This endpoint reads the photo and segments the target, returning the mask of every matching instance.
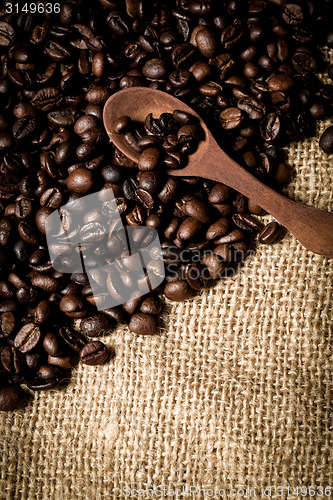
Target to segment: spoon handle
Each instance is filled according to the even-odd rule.
[[[186,168],[180,171],[172,171],[177,175],[197,175],[223,183],[245,195],[273,216],[284,226],[308,249],[317,254],[333,257],[333,213],[327,212],[292,201],[265,185],[240,166],[218,147],[211,149],[200,166],[200,174],[198,166]]]

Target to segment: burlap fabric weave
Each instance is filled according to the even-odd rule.
[[[156,488],[155,499],[162,488],[192,488],[192,498],[205,498],[198,488],[226,490],[224,498],[243,498],[242,490],[253,489],[246,498],[264,498],[261,489],[271,486],[271,498],[277,498],[277,487],[285,487],[284,494],[279,497],[288,498],[302,498],[292,489],[298,486],[333,487],[332,408],[333,371],[332,358],[333,334],[332,308],[333,290],[333,261],[307,251],[288,233],[281,242],[273,246],[261,245],[234,277],[220,281],[216,287],[183,304],[168,304],[164,314],[161,336],[140,337],[130,333],[127,328],[119,328],[105,340],[116,348],[116,360],[102,367],[78,367],[69,386],[65,390],[36,394],[25,410],[0,415],[1,499],[114,499],[135,498],[135,490]],[[289,147],[289,161],[296,173],[287,193],[293,198],[323,209],[333,211],[332,160],[318,149],[318,136],[330,122],[318,126],[317,137]]]

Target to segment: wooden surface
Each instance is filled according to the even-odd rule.
[[[265,185],[230,158],[219,146],[203,121],[191,108],[176,98],[162,91],[141,87],[137,87],[122,90],[111,96],[105,105],[103,115],[104,123],[107,133],[117,148],[132,160],[137,161],[139,154],[129,146],[122,135],[116,133],[114,129],[114,123],[120,116],[127,115],[136,121],[143,122],[146,116],[150,113],[157,117],[164,112],[172,112],[176,109],[184,110],[199,118],[201,126],[205,133],[205,140],[200,143],[197,151],[189,159],[188,165],[183,170],[173,170],[168,172],[174,176],[196,176],[214,180],[225,184],[245,195],[272,215],[296,237],[306,248],[317,254],[333,257],[333,214],[300,204],[288,199]]]

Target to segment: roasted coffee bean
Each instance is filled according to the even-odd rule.
[[[10,385],[12,386],[7,386],[0,388],[0,411],[13,411],[21,406],[24,398],[24,393],[22,389],[16,385]]]
[[[279,235],[280,231],[280,227],[278,223],[276,222],[271,222],[264,226],[264,227],[259,234],[259,239],[260,243],[265,243],[269,244],[274,243],[277,239]]]
[[[240,126],[242,121],[242,114],[241,110],[235,107],[231,107],[233,108],[227,108],[223,110],[220,114],[220,117],[219,117],[221,125],[224,130],[232,130]]]
[[[3,337],[8,337],[13,333],[15,326],[15,317],[13,313],[11,312],[4,312],[0,317],[0,338]]]
[[[255,120],[260,120],[264,117],[266,110],[265,104],[262,102],[254,98],[245,98],[247,97],[239,99],[239,100],[237,104],[237,107],[241,110],[247,113],[250,119]]]
[[[87,341],[85,337],[76,331],[69,327],[63,327],[59,329],[59,334],[61,338],[73,351],[80,352],[82,348],[86,345]]]
[[[158,333],[158,319],[155,315],[139,312],[140,313],[133,314],[131,318],[129,323],[129,327],[130,331],[139,335],[154,335]]]
[[[87,365],[94,366],[102,364],[106,362],[109,356],[109,353],[106,347],[102,342],[98,341],[93,341],[88,343],[84,346],[80,352],[80,358],[82,363]]]
[[[224,217],[209,226],[206,233],[206,238],[209,240],[215,239],[225,235],[229,232],[230,224],[228,219]]]
[[[75,357],[70,355],[66,356],[53,356],[49,355],[47,359],[48,364],[56,366],[64,370],[69,370],[74,367],[77,363],[77,361]]]
[[[140,307],[140,312],[146,314],[155,315],[159,314],[162,308],[162,304],[161,301],[158,296],[152,295],[150,295],[143,301]]]
[[[20,351],[14,347],[10,346],[4,346],[0,352],[0,359],[3,367],[9,374],[14,375],[20,375],[24,371],[25,365],[24,355]]]
[[[220,278],[221,275],[225,272],[226,266],[225,262],[222,258],[215,254],[210,252],[205,255],[201,261],[201,265],[205,266],[208,269],[209,275],[213,280]]]
[[[45,335],[45,336],[43,340],[43,347],[47,354],[51,356],[60,356],[63,354],[64,348],[63,350],[63,345],[59,336],[54,333],[50,332]]]
[[[324,132],[321,136],[319,143],[319,145],[324,152],[329,155],[333,153],[333,126],[329,126]]]
[[[35,309],[34,314],[34,320],[35,324],[44,324],[49,319],[51,311],[50,308],[49,303],[45,300],[44,300],[39,303]]]
[[[198,221],[205,224],[209,223],[211,219],[210,213],[209,206],[203,202],[199,200],[194,200],[194,199],[186,202],[184,206],[184,211],[188,216],[192,217]]]
[[[0,23],[0,46],[5,47],[10,46],[13,42],[15,38],[15,30],[9,23],[2,21]]]
[[[200,231],[202,227],[202,223],[192,217],[187,217],[181,224],[179,228],[177,233],[177,237],[181,240],[187,240],[192,239],[194,235]]]
[[[106,334],[110,332],[114,324],[110,318],[104,314],[100,313],[85,318],[81,320],[80,325],[80,330],[82,334],[91,337],[98,337]]]
[[[138,166],[139,170],[143,171],[147,171],[152,170],[156,168],[160,159],[160,150],[154,147],[150,148],[148,148],[144,150],[141,154],[139,159]]]
[[[181,280],[177,280],[166,284],[164,290],[164,294],[167,299],[174,301],[183,301],[193,297],[193,290],[186,281]]]
[[[49,390],[57,386],[59,382],[57,378],[44,379],[36,377],[34,379],[27,381],[27,386],[30,390],[34,391],[38,391]]]
[[[40,274],[35,274],[31,279],[31,284],[36,287],[38,287],[45,291],[45,292],[52,293],[56,292],[59,288],[60,285],[59,280],[51,276],[44,275]]]
[[[81,194],[85,194],[92,188],[93,184],[93,173],[86,168],[80,167],[71,172],[67,179],[67,186],[70,191]]]
[[[14,340],[14,346],[18,349],[23,353],[26,353],[32,350],[37,346],[41,339],[41,332],[38,325],[32,323],[28,323],[22,327],[17,334]]]
[[[247,231],[255,231],[258,229],[258,225],[256,220],[250,215],[238,213],[235,213],[232,217],[233,222],[239,229]]]
[[[204,287],[207,280],[207,277],[204,272],[204,268],[200,264],[196,263],[188,263],[184,268],[183,274],[186,281],[192,289],[196,290],[200,290]]]

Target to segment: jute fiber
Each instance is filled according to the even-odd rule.
[[[66,390],[35,394],[25,410],[0,415],[1,499],[113,499],[136,498],[134,489],[173,488],[225,489],[225,498],[244,498],[242,490],[252,488],[251,498],[264,498],[261,489],[271,486],[271,498],[277,498],[275,487],[290,487],[289,498],[300,499],[291,489],[298,486],[333,487],[332,412],[333,366],[332,362],[333,328],[332,316],[333,270],[332,260],[308,252],[288,233],[281,242],[272,246],[259,245],[255,254],[251,255],[235,276],[221,281],[212,289],[183,304],[167,303],[160,337],[139,337],[120,327],[105,340],[116,348],[115,360],[102,367],[77,367]],[[318,149],[319,134],[330,124],[327,120],[318,127],[316,138],[292,145],[289,150],[289,162],[294,168],[295,176],[287,191],[290,197],[323,209],[333,211],[332,160]],[[192,489],[192,498],[204,498],[203,493]]]

